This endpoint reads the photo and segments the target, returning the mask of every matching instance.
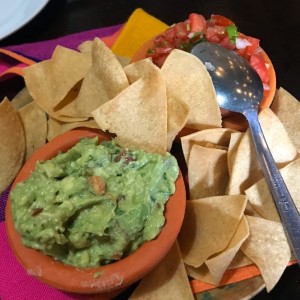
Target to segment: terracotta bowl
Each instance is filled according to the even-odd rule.
[[[53,287],[64,291],[89,294],[96,293],[103,295],[116,295],[133,283],[139,280],[160,262],[168,252],[176,239],[182,224],[185,210],[186,200],[186,192],[181,172],[176,182],[176,192],[172,195],[167,203],[165,212],[166,222],[157,238],[144,244],[136,251],[129,256],[118,261],[101,267],[85,269],[81,269],[63,264],[44,254],[36,250],[28,248],[23,245],[19,234],[15,229],[12,216],[10,197],[8,200],[6,210],[6,226],[8,238],[12,249],[15,255],[19,261],[27,271],[43,282]],[[99,141],[110,140],[109,136],[97,130],[84,129],[80,130],[72,130],[54,139],[36,152],[25,164],[14,181],[12,188],[19,182],[25,180],[35,168],[37,160],[47,160],[52,158],[62,151],[65,152],[77,143],[82,137],[92,137],[99,136]],[[94,278],[94,274],[101,271],[101,276]]]
[[[262,109],[270,106],[273,100],[276,90],[276,76],[274,67],[270,59],[267,54],[263,50],[263,56],[265,61],[269,66],[268,70],[269,76],[269,85],[270,89],[264,92],[264,96],[260,105],[260,109]],[[240,114],[236,113],[232,113],[228,114],[222,111],[223,119],[223,127],[231,128],[237,130],[242,131],[246,130],[248,126],[247,122],[244,117]],[[146,58],[146,54],[148,49],[152,48],[154,44],[154,39],[151,39],[140,47],[134,55],[131,60],[131,62],[135,62]],[[185,129],[179,135],[186,135],[196,130],[187,128],[183,128]]]

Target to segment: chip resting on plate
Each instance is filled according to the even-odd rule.
[[[291,252],[282,224],[278,222],[266,220],[264,219],[250,216],[246,216],[250,230],[250,234],[248,238],[241,247],[242,252],[247,256],[257,265],[260,270],[268,292],[272,290],[280,278],[286,267],[291,257]]]
[[[165,81],[159,72],[150,78],[144,76],[132,84],[111,100],[102,105],[91,113],[102,131],[108,131],[117,135],[116,140],[119,145],[123,147],[142,149],[149,152],[165,153],[167,149],[167,101]]]
[[[13,180],[22,166],[23,164],[26,149],[25,136],[23,127],[22,122],[17,112],[13,107],[9,100],[6,97],[0,104],[0,151],[1,155],[0,156],[0,193],[2,193],[9,185]]]
[[[25,133],[26,149],[25,160],[27,160],[37,149],[41,147],[46,143],[47,133],[47,120],[46,113],[34,102],[30,102],[20,109],[19,112],[22,122]]]
[[[262,170],[254,146],[254,145],[249,128],[242,138],[237,148],[234,161],[229,162],[233,165],[230,167],[231,173],[228,188],[228,194],[238,194],[242,193],[253,184],[262,178],[263,176]],[[275,161],[279,167],[284,165],[293,160],[297,155],[297,150],[290,139],[282,123],[279,119],[269,108],[264,108],[259,114],[259,120],[267,142]]]
[[[194,299],[194,297],[190,285],[181,256],[180,250],[176,241],[167,255],[158,266],[153,269],[153,270],[142,279],[137,287],[129,299],[132,300],[137,300],[141,299],[146,300],[169,299],[175,300],[179,300],[183,299],[190,300]]]
[[[23,69],[23,74],[27,89],[34,100],[43,110],[53,117],[62,121],[71,122],[86,119],[85,117],[81,117],[79,113],[75,111],[74,100],[77,96],[80,86],[82,80],[85,76],[91,65],[91,59],[90,54],[81,53],[61,46],[57,46],[54,51],[52,57],[48,60],[43,61]]]
[[[116,96],[129,85],[129,83],[125,73],[120,63],[116,57],[112,52],[99,38],[95,38],[92,44],[91,50],[92,64],[89,69],[82,82],[78,96],[74,100],[74,104],[77,112],[83,117],[90,116],[91,112],[98,107]]]
[[[189,192],[189,199],[197,199],[207,197],[225,195],[225,193],[228,181],[227,154],[227,151],[225,150],[213,148],[209,148],[198,145],[193,145],[190,154],[188,164]]]
[[[47,140],[49,141],[56,137],[57,136],[63,133],[76,128],[99,128],[98,124],[93,120],[95,119],[89,119],[85,121],[71,122],[63,122],[55,119],[50,116],[49,115],[48,122],[48,127]]]
[[[224,274],[227,269],[243,243],[248,237],[250,233],[248,224],[247,220],[245,216],[243,216],[237,229],[228,245],[224,250],[210,258],[206,260],[204,264],[198,268],[195,268],[191,266],[186,265],[188,275],[196,279],[215,285],[219,284]]]
[[[175,96],[175,93],[167,93],[167,131],[168,145],[168,149],[171,149],[174,140],[177,135],[183,128],[186,124],[189,116],[190,111],[190,107],[187,102],[180,97]],[[161,71],[156,65],[152,63],[152,59],[148,58],[131,64],[125,67],[124,69],[130,82],[132,83],[144,76],[150,78],[156,75],[154,74]]]
[[[231,139],[231,133],[235,132],[235,130],[228,128],[215,128],[211,129],[206,129],[198,131],[185,136],[181,137],[181,143],[184,156],[185,160],[188,166],[189,157],[191,149],[194,144],[199,145],[205,147],[227,150]]]
[[[281,87],[276,91],[271,107],[272,111],[277,115],[283,124],[289,136],[293,143],[297,148],[298,152],[300,152],[300,102],[293,96],[287,91]]]
[[[257,213],[266,219],[280,222],[280,218],[278,213],[273,199],[267,184],[266,180],[263,178],[245,191],[251,205]],[[299,212],[300,210],[300,186],[299,182],[300,176],[300,157],[280,170],[281,175]]]
[[[203,63],[197,58],[191,54],[184,51],[175,49],[168,56],[161,69],[166,80],[168,97],[177,101],[177,97],[180,101],[184,101],[189,105],[190,109],[189,117],[186,124],[186,127],[194,129],[203,129],[221,127],[221,115],[219,105],[217,101],[214,87],[210,76]]]
[[[247,200],[246,195],[231,195],[227,196],[220,196],[210,197],[194,200],[187,200],[186,212],[181,231],[180,231],[178,239],[183,258],[185,263],[194,267],[198,268],[211,256],[225,249],[230,242],[243,216]]]

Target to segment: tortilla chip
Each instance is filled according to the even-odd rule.
[[[185,269],[181,256],[179,247],[176,241],[170,251],[160,264],[142,279],[137,287],[129,298],[131,300],[136,300],[141,299],[145,300],[170,299],[174,300],[189,299],[194,299],[194,298],[187,275]]]
[[[186,212],[181,231],[180,231],[178,239],[184,262],[187,264],[197,268],[201,266],[209,257],[225,249],[231,240],[242,218],[247,200],[246,196],[242,195],[235,195],[233,196],[223,196],[211,197],[195,200],[191,200],[187,201]]]
[[[25,87],[10,101],[13,106],[15,110],[19,110],[23,107],[29,103],[33,101],[32,97],[31,97],[27,88]]]
[[[275,221],[280,222],[280,218],[278,213],[273,199],[265,179],[261,179],[261,180],[249,188],[245,192],[248,197],[252,207],[257,211],[259,215],[260,215],[266,219]],[[280,170],[283,179],[299,212],[300,210],[300,186],[299,182],[300,174],[300,157],[298,159],[292,162]]]
[[[96,109],[92,114],[96,122],[103,131],[107,131],[117,134],[116,141],[120,146],[134,149],[138,148],[150,152],[156,152],[164,154],[167,148],[167,103],[165,82],[158,73],[150,78],[143,77],[135,82],[113,99]]]
[[[26,149],[25,160],[27,160],[35,151],[46,143],[47,131],[47,119],[46,114],[35,102],[31,102],[19,110],[19,114],[24,128],[25,133]]]
[[[181,142],[182,148],[187,166],[189,162],[189,157],[192,146],[195,144],[205,147],[214,147],[214,148],[227,150],[230,141],[231,133],[236,131],[229,128],[216,128],[212,129],[209,129],[198,131],[194,133],[181,137]]]
[[[176,137],[185,126],[189,117],[190,111],[190,106],[184,101],[180,98],[175,98],[174,95],[168,95],[167,100],[168,98],[168,149],[171,149],[173,142],[174,141]]]
[[[168,97],[175,99],[179,98],[182,101],[186,102],[191,109],[186,127],[194,129],[203,129],[221,127],[221,116],[220,109],[218,104],[214,87],[210,76],[203,63],[197,58],[191,54],[184,51],[175,49],[170,54],[167,58],[162,67],[161,70],[166,80]]]
[[[167,95],[167,110],[168,122],[167,126],[168,130],[168,149],[171,149],[173,142],[177,135],[185,125],[188,119],[190,111],[189,105],[179,97],[175,97],[169,93]],[[143,76],[150,77],[156,72],[162,72],[157,66],[153,64],[151,59],[148,58],[143,60],[133,63],[124,68],[124,69],[131,84]]]
[[[91,51],[92,59],[92,65],[84,78],[78,95],[74,101],[76,110],[82,117],[89,117],[92,111],[98,107],[116,96],[129,85],[126,75],[120,63],[112,52],[99,38],[95,38],[93,42]]]
[[[131,60],[131,58],[123,56],[117,55],[116,56],[116,57],[119,62],[123,68],[130,64]]]
[[[247,266],[252,265],[254,264],[252,260],[250,260],[240,249],[236,254],[235,256],[228,267],[228,270],[235,269]]]
[[[188,275],[196,279],[215,285],[219,284],[225,272],[238,251],[243,243],[248,237],[250,233],[249,231],[249,227],[247,223],[247,219],[243,216],[240,223],[237,228],[236,232],[228,245],[223,251],[216,255],[206,260],[204,265],[199,268],[195,268],[187,265],[187,271]]]
[[[161,72],[160,71],[160,69],[153,63],[151,58],[147,58],[130,64],[123,68],[130,83],[131,84],[138,80],[139,79],[144,76],[149,77],[151,77],[153,73]]]
[[[300,151],[300,105],[299,101],[288,92],[281,87],[276,91],[271,107],[272,111],[277,115],[283,124],[291,140],[298,150],[299,153]]]
[[[70,91],[83,79],[91,65],[91,60],[90,55],[84,54],[58,45],[55,49],[51,59],[30,66],[23,69],[23,73],[26,85],[31,96],[41,108],[54,118],[59,118],[59,110],[63,108],[65,105],[70,103]],[[78,117],[77,121],[80,116],[67,115],[65,116],[74,117]]]
[[[189,195],[190,199],[197,199],[201,198],[214,196],[225,195],[226,190],[229,177],[228,178],[227,159],[227,151],[218,149],[213,149],[204,147],[197,145],[193,145],[190,154],[188,166],[189,190]]]
[[[291,257],[291,251],[285,234],[281,223],[254,217],[247,216],[246,215],[250,230],[250,235],[241,247],[241,249],[245,255],[249,257],[257,266],[260,270],[266,285],[267,292],[270,292],[279,280],[285,269]]]
[[[92,46],[93,42],[92,40],[89,40],[85,41],[80,44],[79,45],[77,48],[80,52],[85,53],[90,53],[92,50]]]
[[[62,134],[72,129],[79,128],[99,128],[98,124],[93,120],[95,119],[90,119],[86,121],[78,122],[74,122],[70,123],[66,122],[62,122],[50,117],[49,116],[48,123],[48,129],[47,140],[49,141],[56,137],[57,136]]]
[[[247,131],[241,140],[237,149],[234,162],[232,162],[232,170],[229,182],[228,190],[228,194],[241,194],[248,188],[263,177],[263,173],[257,156],[249,129]],[[283,125],[279,119],[269,108],[264,108],[259,115],[259,120],[267,142],[275,161],[279,167],[288,163],[296,157],[297,153],[297,149],[292,143]]]
[[[6,189],[13,180],[22,166],[24,160],[25,150],[25,136],[23,126],[19,116],[7,98],[5,98],[0,104],[0,154],[1,152],[0,159],[0,194]]]
[[[259,217],[261,218],[263,217],[259,214],[258,213],[253,207],[249,201],[248,200],[245,210],[245,214],[251,216]]]
[[[241,132],[233,132],[230,137],[230,138],[227,155],[227,165],[229,174],[230,176],[232,172],[232,168],[234,164],[235,158],[239,144],[243,136],[243,133]]]

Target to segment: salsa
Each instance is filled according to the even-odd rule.
[[[134,251],[146,241],[154,239],[159,233],[165,221],[164,213],[165,205],[169,198],[175,191],[175,182],[178,176],[179,170],[176,159],[169,153],[162,155],[154,153],[148,153],[141,150],[129,150],[118,146],[114,140],[108,141],[98,144],[98,138],[85,138],[68,151],[60,154],[51,160],[37,162],[35,171],[26,180],[17,184],[11,193],[11,198],[13,217],[16,229],[20,234],[24,245],[41,251],[66,264],[82,268],[95,267],[118,260]]]
[[[152,58],[153,62],[160,67],[173,49],[179,49],[189,52],[193,46],[203,41],[205,41],[219,44],[238,53],[240,55],[249,61],[252,66],[258,73],[264,85],[265,89],[268,89],[268,84],[269,80],[268,69],[263,56],[259,43],[260,43],[259,39],[245,35],[239,32],[237,27],[234,22],[224,16],[212,14],[210,18],[206,20],[203,15],[195,13],[191,13],[186,21],[175,24],[169,28],[163,33],[155,38],[153,48],[148,50],[147,56]]]

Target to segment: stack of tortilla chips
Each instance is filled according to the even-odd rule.
[[[178,240],[162,263],[142,280],[130,299],[159,299],[168,293],[170,299],[193,299],[189,277],[218,286],[227,270],[253,264],[259,268],[268,291],[274,287],[291,259],[291,250],[258,162],[249,130],[242,132],[222,127],[221,115],[212,81],[205,67],[196,57],[180,50],[173,50],[160,70],[149,58],[126,65],[98,38],[81,45],[77,51],[58,46],[50,59],[23,69],[26,88],[11,101],[5,99],[0,105],[0,138],[2,142],[0,146],[0,164],[1,168],[0,193],[7,188],[23,164],[35,150],[62,133],[77,127],[97,128],[115,136],[118,144],[123,147],[136,148],[163,154],[170,150],[174,142],[181,142],[182,150],[188,171],[187,182],[189,188],[186,215]],[[300,135],[299,102],[281,87],[277,92],[272,107],[261,111],[259,118],[271,151],[296,204],[300,208],[300,192],[298,182],[300,178]]]

